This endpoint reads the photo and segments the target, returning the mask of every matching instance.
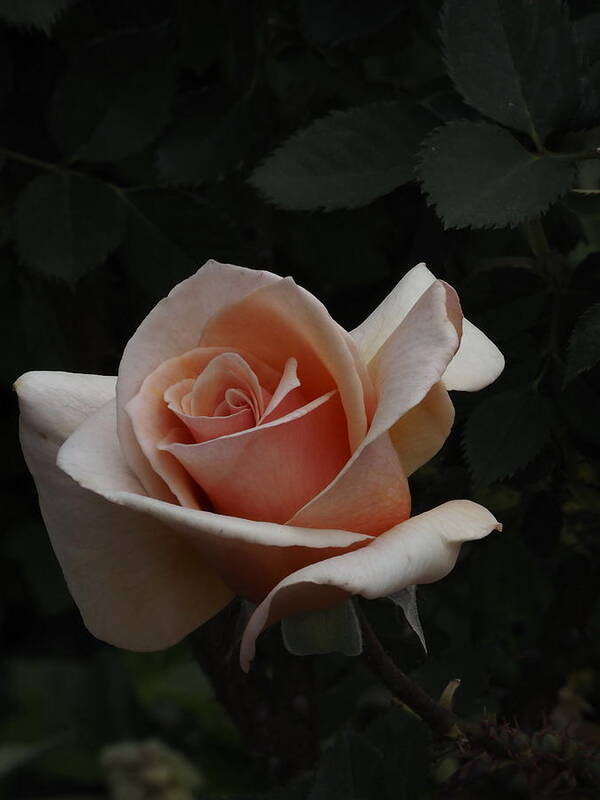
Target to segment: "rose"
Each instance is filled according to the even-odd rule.
[[[264,627],[288,615],[333,605],[352,594],[378,598],[412,585],[436,581],[452,570],[462,541],[481,538],[500,526],[487,510],[467,500],[453,501],[411,518],[407,476],[437,453],[451,429],[454,414],[447,390],[478,390],[493,381],[503,368],[503,357],[483,333],[463,319],[456,292],[421,264],[409,271],[383,303],[351,335],[335,323],[319,301],[292,281],[269,273],[209,262],[161,301],[141,324],[123,352],[118,378],[57,372],[29,372],[15,383],[21,406],[21,445],[37,486],[42,513],[65,577],[89,630],[99,638],[136,651],[169,647],[215,614],[237,593],[258,603],[242,638],[241,661],[246,669],[254,653],[254,640]]]

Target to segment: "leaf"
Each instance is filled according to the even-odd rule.
[[[573,23],[573,36],[576,43],[579,57],[580,104],[572,127],[590,127],[597,124],[600,120],[600,13],[593,13],[580,18]]]
[[[91,268],[99,264],[118,246],[123,234],[123,215],[115,191],[103,182],[66,172],[40,176],[29,183],[17,198],[16,209],[16,232],[18,248],[21,259],[29,266],[44,273],[73,283]]]
[[[568,123],[576,110],[578,101],[578,67],[576,47],[562,0],[447,0],[442,16],[442,33],[449,73],[456,86],[470,104],[484,114],[503,124],[544,140],[548,134]]]
[[[394,20],[404,8],[404,3],[399,0],[372,0],[368,3],[363,0],[302,0],[301,9],[302,26],[307,39],[311,43],[318,46],[333,46],[349,40],[362,38],[380,30]]]
[[[152,142],[167,124],[174,87],[174,78],[168,41],[162,30],[139,33],[122,33],[101,39],[77,52],[73,58],[67,71],[57,84],[52,98],[49,121],[50,130],[60,150],[72,158],[101,162],[118,160],[137,153]]]
[[[156,297],[162,297],[177,283],[191,274],[210,258],[226,262],[235,261],[244,262],[245,245],[236,229],[225,219],[221,218],[207,205],[188,193],[159,189],[130,192],[125,195],[125,204],[128,212],[126,234],[119,252],[119,256],[130,275]]]
[[[575,325],[569,342],[567,362],[565,377],[565,383],[570,382],[575,376],[592,368],[600,361],[600,304],[595,304],[589,308],[580,316]]]
[[[325,752],[318,767],[314,785],[308,796],[308,800],[371,800],[383,797],[383,761],[377,749],[367,739],[352,731],[347,731],[340,735],[332,748]]]
[[[532,461],[542,448],[550,435],[551,412],[548,400],[526,386],[502,392],[483,401],[471,415],[467,422],[464,437],[465,452],[476,485],[485,486],[512,475]]]
[[[48,34],[59,16],[72,4],[73,0],[0,0],[0,18],[12,25],[37,28]]]
[[[348,656],[356,656],[362,652],[362,635],[359,622],[352,602],[348,600],[343,604],[330,608],[284,618],[282,622],[282,633],[285,646],[290,653],[298,656],[338,652]]]
[[[257,99],[253,103],[245,98],[233,100],[222,88],[190,94],[183,98],[176,110],[176,122],[169,130],[157,150],[157,164],[161,177],[170,184],[192,186],[219,179],[229,172],[239,167],[256,142],[257,137],[264,128],[264,118],[260,119]]]
[[[263,196],[285,209],[300,210],[355,208],[365,205],[413,179],[413,162],[418,146],[431,126],[433,117],[421,107],[409,101],[372,103],[345,111],[336,111],[297,132],[254,171],[250,181]]]
[[[425,724],[413,715],[396,705],[392,706],[374,720],[367,729],[366,735],[370,742],[376,746],[382,757],[385,790],[384,798],[391,800],[412,800],[419,797],[427,782],[430,766],[431,736]]]
[[[492,124],[455,121],[436,129],[426,141],[418,170],[424,190],[447,228],[498,228],[515,225],[542,213],[570,187],[573,177],[573,168],[569,161],[531,154],[507,131]]]
[[[402,609],[407,622],[411,628],[418,637],[426,653],[427,653],[427,647],[419,615],[416,594],[416,586],[412,585],[389,596],[392,601]]]
[[[600,405],[600,394],[582,377],[575,377],[565,388],[559,398],[561,408],[574,434],[586,442],[600,446],[600,428],[598,424],[598,409]]]

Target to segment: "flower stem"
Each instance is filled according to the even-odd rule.
[[[394,662],[386,651],[362,609],[355,603],[356,610],[362,631],[364,654],[372,670],[386,687],[390,690],[393,696],[404,704],[414,712],[437,733],[447,737],[456,738],[462,734],[460,721],[452,711],[440,705],[404,673]]]

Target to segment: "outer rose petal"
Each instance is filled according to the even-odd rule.
[[[368,433],[351,459],[333,483],[294,516],[289,523],[318,527],[332,524],[335,518],[341,527],[377,535],[407,517],[410,512],[410,499],[405,475],[388,433],[401,417],[420,403],[440,378],[459,345],[461,314],[455,291],[437,280],[424,294],[373,359],[371,369],[380,400]]]
[[[333,320],[325,308],[314,296],[295,284],[290,277],[256,291],[239,302],[226,308],[209,322],[199,342],[202,347],[229,347],[248,351],[265,363],[282,373],[289,357],[295,358],[298,364],[298,376],[307,400],[311,400],[337,388],[346,415],[350,447],[353,452],[365,436],[375,400],[371,383],[350,335]]]
[[[436,279],[423,262],[407,272],[394,289],[361,325],[351,333],[354,338],[365,361],[369,362],[401,322],[415,303]],[[501,353],[486,335],[465,319],[463,325],[463,338],[459,349],[443,377],[444,384],[448,390],[476,391],[490,384],[497,378],[504,368],[504,359]]]
[[[392,442],[408,477],[421,466],[429,461],[438,452],[450,433],[455,417],[454,408],[447,391],[442,383],[438,381],[429,391],[423,400],[399,419],[389,431]]]
[[[264,271],[255,271],[210,260],[192,276],[179,284],[149,313],[127,344],[121,360],[117,385],[117,409],[119,437],[125,458],[151,496],[170,501],[174,498],[165,483],[150,465],[138,444],[125,408],[127,404],[138,392],[145,378],[164,361],[196,347],[207,322],[224,307],[236,302],[259,288],[282,280],[278,275]]]
[[[206,568],[189,544],[160,522],[144,515],[113,504],[79,486],[56,466],[57,453],[65,438],[96,409],[114,396],[115,378],[63,373],[33,372],[22,376],[15,385],[21,406],[21,439],[24,455],[37,486],[42,514],[71,592],[76,600],[86,625],[94,635],[115,645],[137,650],[161,649],[174,643],[220,610],[232,596],[219,578]]]
[[[251,599],[259,600],[286,575],[310,563],[365,545],[372,537],[341,530],[315,530],[231,517],[188,508],[145,496],[136,478],[123,458],[115,432],[113,405],[108,403],[78,427],[61,448],[57,462],[59,467],[85,488],[107,500],[109,509],[116,503],[119,515],[125,508],[141,513],[149,525],[164,523],[164,533],[156,537],[157,543],[170,533],[170,542],[186,542],[193,547],[185,551],[191,567],[197,562],[211,564],[235,592]],[[116,548],[112,564],[114,569],[121,569],[123,559]],[[124,547],[124,535],[120,529],[114,548]],[[145,622],[147,637],[153,636],[153,624],[150,618]],[[139,543],[140,550],[150,552],[151,538],[149,544]],[[110,536],[110,519],[103,533]],[[115,608],[123,598],[114,598]],[[196,591],[204,590],[201,580]],[[132,515],[138,526],[140,517]],[[109,632],[104,638],[114,641]],[[90,544],[85,530],[86,543]],[[86,493],[86,498],[94,496]]]
[[[467,500],[454,500],[407,520],[374,539],[362,549],[313,564],[290,575],[280,582],[257,608],[248,623],[242,639],[240,657],[242,669],[247,671],[254,656],[256,638],[265,628],[286,616],[336,604],[349,595],[361,595],[368,599],[383,597],[415,584],[431,583],[442,578],[450,572],[456,561],[462,542],[483,538],[493,530],[501,530],[501,526],[485,508]]]

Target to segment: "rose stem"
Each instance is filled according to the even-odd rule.
[[[461,722],[450,710],[441,706],[413,681],[398,667],[387,653],[361,607],[355,601],[355,606],[360,624],[363,637],[363,652],[373,672],[390,691],[394,697],[406,705],[413,711],[436,732],[441,735],[455,737],[460,734]]]

